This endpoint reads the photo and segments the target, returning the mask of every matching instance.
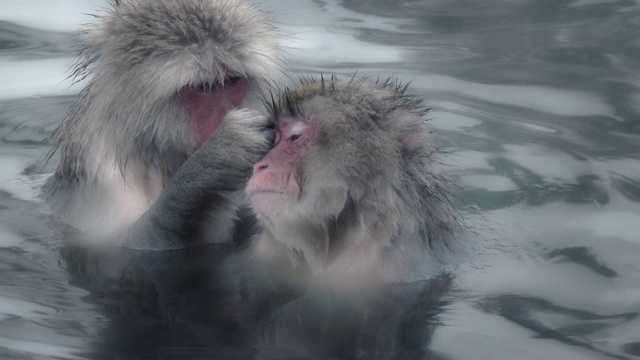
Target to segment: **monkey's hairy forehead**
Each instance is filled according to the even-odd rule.
[[[121,42],[123,46],[133,46],[142,53],[146,43],[148,50],[171,49],[167,46],[173,45],[178,49],[190,44],[200,44],[206,41],[214,41],[226,47],[242,47],[244,43],[268,40],[273,40],[275,31],[264,14],[253,6],[238,0],[213,1],[209,0],[123,0],[105,15],[101,17],[105,22],[97,28],[107,32],[112,36],[116,36],[131,40],[131,45],[126,41]],[[156,46],[161,42],[162,47]]]
[[[372,135],[376,133],[383,137],[390,137],[400,141],[403,147],[414,149],[425,145],[430,138],[431,128],[427,123],[426,114],[428,109],[422,104],[422,100],[405,94],[406,86],[393,78],[372,81],[367,78],[354,78],[346,80],[339,80],[335,77],[304,78],[297,89],[286,89],[277,97],[272,97],[271,103],[267,104],[275,121],[288,117],[296,117],[302,119],[314,119],[323,134],[334,133],[337,138],[354,134],[352,130],[364,131]]]
[[[316,149],[326,153],[337,153],[343,160],[339,162],[352,167],[361,160],[369,162],[368,158],[381,158],[394,157],[399,151],[395,133],[377,125],[374,119],[376,115],[369,109],[365,107],[360,107],[356,104],[339,102],[327,97],[317,96],[306,101],[300,106],[299,113],[294,119],[298,119],[311,125],[317,130],[317,140],[320,147]],[[280,119],[279,123],[284,125],[292,117]]]
[[[340,80],[334,77],[325,78],[321,76],[320,78],[302,78],[300,86],[294,89],[286,89],[277,96],[273,96],[270,105],[273,115],[277,118],[283,115],[297,116],[304,105],[315,99],[325,99],[326,104],[333,103],[332,107],[342,107],[344,112],[359,110],[366,112],[372,111],[381,115],[386,113],[390,110],[399,109],[418,112],[421,111],[419,102],[413,101],[410,97],[403,95],[406,87],[397,82],[390,79],[383,81],[371,81],[367,78],[354,78],[346,80]]]
[[[348,95],[335,92],[334,93],[318,94],[311,96],[307,94],[294,99],[290,99],[290,103],[286,105],[287,108],[276,115],[276,122],[286,121],[292,118],[296,118],[316,126],[325,134],[334,134],[340,137],[349,135],[356,131],[381,130],[376,123],[386,115],[384,111],[380,112],[382,106],[376,106],[374,99],[356,96],[352,94]]]
[[[315,97],[324,97],[339,100],[346,97],[351,99],[355,97],[372,100],[380,96],[396,94],[392,89],[387,89],[364,79],[339,80],[335,78],[325,79],[321,77],[320,79],[312,78],[305,78],[301,80],[301,85],[294,89],[286,89],[279,97],[278,101],[272,105],[274,105],[281,110],[287,110],[287,106],[291,104],[298,104]]]

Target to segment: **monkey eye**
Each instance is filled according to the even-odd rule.
[[[232,76],[225,78],[224,82],[216,81],[206,81],[196,84],[194,88],[202,92],[211,92],[217,89],[227,87],[231,87],[237,85],[243,78],[239,76]]]
[[[242,79],[242,77],[238,76],[233,76],[225,79],[224,86],[234,86],[238,84]]]
[[[294,134],[289,137],[289,141],[295,141],[299,139],[302,136],[298,134]]]
[[[212,89],[219,87],[221,83],[217,82],[212,82],[206,81],[198,84],[194,86],[198,91],[205,92],[210,92],[214,90]]]

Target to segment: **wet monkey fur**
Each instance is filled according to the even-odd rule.
[[[182,198],[166,200],[180,202],[169,206],[181,209],[185,201],[201,201],[195,192],[198,187],[211,190],[235,180],[235,187],[241,190],[244,178],[225,174],[249,172],[264,139],[258,128],[265,118],[252,113],[232,109],[257,106],[266,92],[281,79],[284,72],[278,33],[263,12],[241,0],[115,0],[111,7],[98,17],[99,22],[83,29],[75,77],[89,80],[55,133],[49,159],[56,153],[60,157],[55,172],[43,187],[43,196],[50,205],[53,213],[67,223],[106,239],[126,229],[151,207],[163,193],[178,170],[197,151],[211,151],[208,165],[219,176],[208,175],[209,183],[197,183],[192,178],[173,191]],[[206,143],[219,129],[223,121],[232,122],[226,131],[234,141],[223,141],[226,147]],[[235,200],[227,196],[223,207],[208,211],[216,216],[212,223],[232,216]],[[195,198],[191,199],[183,197],[188,193]],[[237,161],[230,157],[247,157]],[[179,221],[172,217],[169,222]]]
[[[270,116],[277,133],[274,146],[255,167],[246,189],[253,210],[257,216],[261,229],[255,238],[255,252],[268,257],[283,251],[307,264],[315,272],[333,271],[340,273],[347,271],[380,272],[383,277],[404,273],[408,267],[424,263],[425,255],[453,244],[458,226],[456,215],[447,197],[448,182],[437,170],[442,152],[433,143],[432,130],[425,118],[426,110],[419,100],[405,94],[405,87],[392,80],[382,82],[363,79],[340,80],[333,78],[305,79],[299,88],[286,91],[272,102]]]

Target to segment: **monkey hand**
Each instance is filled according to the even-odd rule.
[[[274,131],[269,128],[266,116],[254,111],[243,109],[231,110],[227,115],[223,123],[212,137],[184,163],[171,182],[181,187],[185,185],[195,186],[202,195],[201,191],[207,192],[232,191],[242,190],[251,174],[252,168],[268,151],[272,145]]]
[[[205,157],[213,161],[207,165],[215,166],[220,170],[230,172],[230,179],[240,177],[241,184],[237,183],[230,184],[243,189],[254,166],[268,151],[272,147],[275,133],[266,116],[255,111],[244,109],[237,109],[231,111],[227,114],[223,123],[215,134],[203,146],[199,152],[206,153]]]
[[[203,239],[210,242],[222,242],[224,237],[232,233],[234,214],[239,203],[238,191],[243,190],[254,166],[268,151],[272,145],[274,131],[268,127],[268,119],[259,113],[243,109],[230,111],[221,126],[211,138],[183,164],[156,202],[121,239],[121,245],[132,249],[149,250],[175,249],[187,246],[195,239],[202,240],[203,234],[214,234]],[[215,231],[210,231],[209,227],[215,227]]]

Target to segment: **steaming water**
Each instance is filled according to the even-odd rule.
[[[106,1],[2,0],[0,10],[0,359],[258,358],[531,359],[640,359],[640,4],[633,0],[348,1],[262,1],[290,35],[285,44],[300,73],[329,73],[395,76],[411,83],[410,91],[428,99],[440,145],[449,152],[447,171],[458,185],[456,206],[465,218],[465,239],[473,250],[451,274],[423,282],[392,286],[383,295],[346,295],[291,282],[279,283],[256,271],[240,276],[234,267],[218,270],[213,266],[238,255],[231,249],[211,249],[160,260],[161,268],[149,267],[143,277],[115,263],[73,262],[73,249],[63,249],[36,194],[44,176],[37,166],[49,146],[48,137],[79,88],[67,80],[74,39],[70,32],[93,18],[83,15],[105,5]],[[94,276],[91,270],[100,269],[103,276]]]

